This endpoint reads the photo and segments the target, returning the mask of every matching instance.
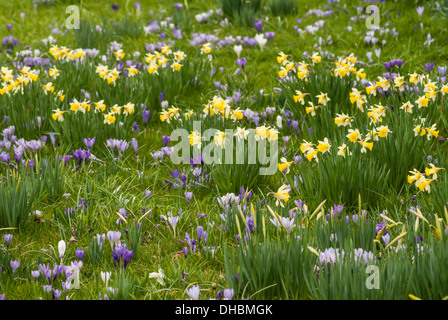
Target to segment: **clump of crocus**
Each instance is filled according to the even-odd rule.
[[[112,253],[112,257],[113,259],[114,265],[119,265],[121,259],[122,259],[124,269],[128,265],[135,251],[131,250],[127,250],[126,245],[127,244],[122,244],[120,245],[116,245],[116,246]]]

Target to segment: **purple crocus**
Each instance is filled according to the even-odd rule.
[[[146,190],[145,193],[145,198],[147,199],[152,195],[152,191],[148,190]]]
[[[189,251],[188,247],[184,247],[182,251],[185,257],[186,259],[187,257],[188,251]]]
[[[168,146],[168,145],[170,142],[171,141],[170,136],[162,136],[162,141],[164,145],[164,147]]]
[[[125,269],[127,265],[128,265],[130,261],[133,256],[134,252],[133,250],[129,250],[125,249],[123,252],[123,265]]]
[[[150,116],[150,110],[146,110],[146,106],[145,108],[142,112],[142,116],[145,127],[146,127],[147,124]]]
[[[435,63],[429,62],[431,63],[424,64],[425,68],[423,72],[430,72],[434,69]]]
[[[202,226],[198,226],[197,229],[198,241],[200,242],[204,231]]]
[[[53,300],[58,300],[62,293],[62,291],[60,290],[54,289],[52,294]]]
[[[50,132],[50,139],[53,145],[54,149],[56,149],[56,140],[55,136],[53,132]]]
[[[83,162],[87,162],[87,161],[90,157],[91,153],[90,150],[87,150],[79,149],[72,152],[73,156],[78,163],[80,164]]]
[[[81,260],[83,260],[84,256],[84,250],[83,250],[79,248],[77,248],[76,252],[75,250],[75,255],[76,259]]]
[[[378,234],[384,227],[388,225],[386,222],[382,222],[376,225],[376,234]],[[386,235],[390,232],[386,229],[384,233],[384,235]]]
[[[244,67],[247,62],[247,59],[245,58],[242,58],[238,59],[234,62],[244,70]]]
[[[10,263],[10,265],[12,269],[12,270],[14,274],[20,265],[20,262],[19,261],[15,261],[11,260]]]
[[[185,192],[185,196],[187,201],[190,203],[191,200],[193,195],[193,192]]]
[[[261,20],[256,20],[254,24],[255,28],[258,32],[261,32],[263,24],[263,21]]]
[[[136,155],[138,155],[138,143],[136,139],[134,138],[132,138],[131,143],[133,149]]]
[[[275,35],[275,32],[268,32],[264,33],[264,34],[267,40],[271,40]]]
[[[7,248],[9,248],[9,246],[13,238],[13,235],[11,234],[5,234],[4,236],[4,240],[6,243]]]
[[[120,7],[120,6],[116,4],[112,4],[111,7],[114,11],[117,11]]]
[[[93,146],[96,140],[96,137],[95,137],[91,139],[89,138],[83,138],[83,141],[86,146],[90,151]]]
[[[38,282],[38,278],[40,274],[40,271],[38,270],[33,270],[32,272],[31,270],[31,274],[34,279],[35,279],[36,283]]]

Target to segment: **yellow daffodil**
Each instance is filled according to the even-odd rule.
[[[345,136],[348,138],[349,138],[350,141],[354,143],[357,141],[360,136],[360,133],[358,129],[353,130],[351,129],[348,130],[349,134]]]
[[[197,131],[192,131],[190,135],[189,134],[190,144],[192,146],[197,146],[198,150],[199,149],[201,148],[202,138],[199,132]]]
[[[111,113],[112,114],[105,114],[104,117],[105,117],[104,121],[105,125],[106,123],[108,124],[112,124],[116,121],[116,117]]]
[[[210,53],[212,48],[211,47],[211,43],[207,43],[203,44],[200,51],[201,51],[201,54],[208,54]]]
[[[276,202],[277,207],[280,203],[280,206],[284,207],[283,202],[287,202],[290,198],[289,191],[290,193],[290,190],[284,183],[278,190],[276,193],[271,192],[270,194],[271,194],[277,199]]]
[[[281,172],[288,174],[290,170],[289,168],[294,161],[289,162],[286,160],[287,159],[283,157],[279,160],[281,160],[281,163],[278,164],[279,170]]]
[[[329,152],[331,145],[328,139],[326,138],[325,137],[323,141],[318,141],[319,143],[317,147],[317,150],[323,154],[326,152]]]

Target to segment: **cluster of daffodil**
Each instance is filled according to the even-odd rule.
[[[437,179],[437,175],[438,171],[443,170],[445,169],[443,168],[439,168],[434,166],[434,164],[430,164],[429,167],[425,167],[425,173],[422,173],[415,169],[411,171],[410,170],[411,175],[408,175],[408,183],[413,184],[411,183],[415,183],[415,186],[421,191],[425,191],[430,192],[430,185],[432,181],[436,181]]]
[[[57,92],[54,92],[55,89],[52,83],[53,82],[48,82],[47,84],[43,85],[42,86],[43,89],[46,96],[49,93],[53,93],[55,97],[54,98],[55,100],[60,99],[61,102],[63,102],[65,98],[65,96],[62,89]]]
[[[104,100],[97,102],[91,102],[86,100],[82,101],[78,101],[77,99],[73,99],[73,101],[69,103],[70,110],[61,111],[59,108],[52,111],[54,112],[52,115],[53,120],[63,122],[64,120],[64,113],[71,111],[75,113],[80,112],[85,113],[90,111],[92,106],[95,113],[99,112],[104,113],[106,109],[106,105],[104,104]],[[119,106],[116,104],[110,108],[110,112],[104,115],[104,124],[113,124],[116,120],[116,115],[120,115],[123,111],[123,114],[127,115],[131,114],[135,112],[135,104],[129,103],[123,106]]]
[[[108,84],[112,84],[114,85],[116,84],[116,80],[119,78],[120,72],[115,68],[111,70],[109,70],[108,66],[102,65],[101,64],[96,67],[96,73],[98,73],[101,78],[107,80]]]
[[[430,140],[432,136],[436,138],[438,137],[439,131],[440,130],[436,130],[436,124],[431,125],[433,126],[428,127],[424,127],[424,122],[425,124],[426,120],[425,118],[421,118],[420,121],[421,121],[420,124],[414,126],[414,130],[415,136],[419,135],[422,136],[427,135],[427,139]]]
[[[278,129],[264,126],[260,126],[255,129],[248,129],[237,127],[236,132],[232,135],[241,140],[247,140],[250,133],[254,132],[256,141],[262,140],[266,140],[270,142],[278,139]],[[216,130],[214,137],[214,141],[215,145],[225,149],[227,139],[233,139],[233,137],[227,137],[230,135],[224,131]],[[194,147],[201,148],[201,144],[204,139],[198,131],[192,131],[190,135],[189,134],[190,145]]]
[[[226,119],[230,118],[235,121],[243,119],[243,112],[239,108],[232,110],[229,103],[229,100],[216,96],[214,96],[212,100],[207,103],[204,107],[203,112],[205,116],[209,116],[218,115]]]
[[[310,64],[304,62],[296,63],[294,61],[288,60],[292,56],[287,55],[282,52],[281,51],[277,57],[277,62],[282,65],[278,74],[279,78],[282,78],[286,76],[291,72],[295,72],[298,78],[307,81],[310,72],[309,68]],[[321,62],[321,58],[317,52],[309,57],[313,65]]]
[[[363,68],[358,70],[355,66],[357,59],[353,54],[348,55],[350,56],[340,58],[339,60],[335,62],[336,67],[335,68],[332,72],[332,73],[335,77],[339,77],[342,78],[351,74],[352,74],[356,75],[356,79],[359,81],[361,79],[365,79],[366,75]]]
[[[145,60],[148,65],[148,69],[147,70],[149,74],[158,74],[158,68],[165,68],[169,65],[173,71],[180,71],[182,67],[181,62],[185,59],[186,55],[183,51],[179,51],[173,52],[171,46],[165,45],[161,47],[161,52],[155,51],[152,53],[148,53]]]
[[[321,94],[316,96],[317,99],[318,97],[318,101],[319,105],[315,105],[312,101],[307,102],[310,106],[305,108],[307,114],[311,114],[311,116],[315,116],[316,112],[317,109],[327,105],[328,101],[332,100],[327,96],[327,93],[322,93],[321,91]],[[296,94],[292,96],[294,97],[293,98],[296,103],[299,102],[303,105],[305,105],[305,101],[304,99],[307,95],[311,95],[308,93],[304,93],[298,90],[296,90]]]
[[[319,159],[317,156],[320,151],[323,154],[327,152],[329,153],[330,151],[331,146],[332,146],[328,139],[329,138],[324,138],[324,140],[322,141],[318,141],[318,144],[316,149],[315,147],[316,145],[305,140],[301,144],[300,149],[303,154],[305,154],[306,158],[310,161],[314,158],[318,163]]]
[[[3,66],[0,70],[2,82],[0,89],[0,96],[5,94],[10,95],[11,93],[15,94],[19,92],[23,93],[23,88],[27,86],[29,82],[35,82],[38,78],[38,74],[33,71],[29,66],[25,66],[17,72],[20,73],[14,77],[13,70]]]
[[[81,48],[75,50],[67,48],[63,46],[61,47],[56,46],[58,45],[53,45],[50,49],[49,51],[52,56],[57,60],[68,61],[76,59],[80,59],[84,57],[86,55],[85,51]]]

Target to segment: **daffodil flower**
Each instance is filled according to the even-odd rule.
[[[277,207],[279,205],[283,207],[284,207],[283,203],[281,202],[286,202],[289,200],[290,196],[289,194],[290,190],[284,183],[278,190],[276,193],[270,192],[277,200],[276,199],[276,203]]]
[[[278,164],[279,170],[281,172],[288,174],[290,170],[289,168],[294,161],[289,162],[285,159],[287,158],[282,157],[281,159],[281,163]]]
[[[202,139],[203,139],[198,131],[192,131],[190,135],[189,136],[190,141],[190,145],[194,147],[196,145],[199,150],[201,147]]]
[[[211,43],[207,43],[203,44],[200,51],[201,51],[201,54],[208,54],[210,53],[212,48],[211,47]]]
[[[323,154],[326,152],[329,152],[331,145],[328,139],[329,138],[324,138],[324,140],[322,141],[318,141],[319,143],[317,147],[317,150]]]
[[[413,106],[409,101],[405,103],[399,108],[404,110],[408,113],[412,113],[412,110]]]
[[[351,141],[351,142],[356,143],[356,142],[361,135],[358,129],[352,130],[353,129],[349,129],[348,132],[350,133],[345,136]]]
[[[440,168],[433,166],[435,165],[431,163],[430,166],[430,168],[426,168],[425,166],[425,174],[428,176],[432,176],[432,177],[435,181],[437,178],[437,172],[441,170],[445,170],[444,168]]]
[[[423,107],[427,107],[428,106],[428,102],[429,100],[425,97],[427,96],[422,96],[420,97],[414,102],[418,105],[419,109]]]

